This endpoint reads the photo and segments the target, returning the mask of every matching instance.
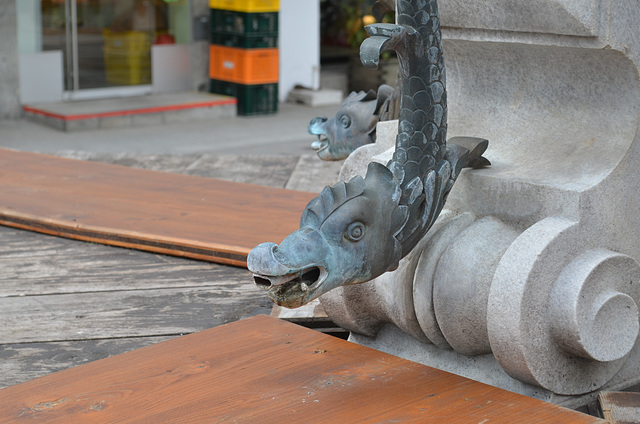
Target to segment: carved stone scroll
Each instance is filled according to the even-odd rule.
[[[595,398],[598,389],[618,390],[640,383],[639,310],[640,270],[640,97],[640,8],[627,2],[551,0],[505,0],[472,2],[442,1],[443,49],[447,62],[449,136],[478,135],[492,141],[486,156],[493,162],[490,168],[462,172],[439,219],[397,270],[363,285],[343,287],[320,298],[330,318],[352,332],[352,340],[475,379],[571,407]],[[391,153],[369,146],[355,151],[346,161],[341,178],[350,179],[371,159],[384,163]],[[394,123],[380,123],[378,145],[386,127]]]

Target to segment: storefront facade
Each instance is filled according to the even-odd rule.
[[[0,0],[0,88],[2,95],[0,102],[0,119],[20,117],[20,104],[40,102],[116,97],[182,90],[208,91],[208,55],[210,32],[209,21],[210,9],[208,0]],[[280,66],[281,100],[291,85],[300,84],[318,87],[319,53],[314,51],[318,43],[319,0],[280,0],[280,38],[288,41],[281,44]],[[299,33],[302,22],[310,22],[314,25],[304,24],[305,32]],[[300,64],[301,51],[309,56]]]
[[[192,33],[191,10],[192,2],[184,0],[16,0],[18,51],[20,58],[21,101],[45,101],[61,96],[64,100],[149,93],[153,90],[153,72],[163,70],[153,68],[153,60],[158,61],[158,57],[170,55],[174,60],[167,60],[160,66],[170,66],[173,74],[182,73],[184,82],[191,78],[190,44],[195,41]],[[42,72],[42,68],[51,70],[45,76]]]

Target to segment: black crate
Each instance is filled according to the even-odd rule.
[[[277,35],[270,36],[260,35],[251,35],[245,36],[211,32],[211,44],[220,45],[230,47],[250,49],[261,48],[278,48],[278,39]]]
[[[278,83],[268,84],[246,85],[211,79],[210,82],[210,92],[213,93],[231,96],[237,98],[237,113],[244,116],[270,114],[276,113],[278,109]]]
[[[215,9],[211,9],[211,33],[244,36],[277,36],[278,30],[279,17],[278,12],[272,12],[250,13],[227,10]]]

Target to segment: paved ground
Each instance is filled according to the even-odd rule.
[[[90,130],[67,133],[27,121],[0,121],[0,146],[20,150],[41,152],[80,151],[103,153],[185,154],[194,153],[242,154],[279,154],[296,156],[313,153],[309,145],[315,138],[307,133],[307,126],[310,120],[317,116],[329,116],[334,115],[339,106],[329,106],[313,108],[295,104],[281,104],[278,114],[248,117],[239,117],[216,120],[175,123],[152,126]]]

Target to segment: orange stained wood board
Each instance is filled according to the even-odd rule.
[[[299,228],[299,220],[305,206],[317,194],[198,177],[131,168],[115,165],[61,158],[40,154],[0,149],[0,224],[66,237],[246,267],[246,256],[253,247],[262,242],[269,241],[279,243],[286,235]]]
[[[225,422],[252,423],[378,423],[382,422],[459,423],[553,424],[604,423],[602,420],[538,400],[503,390],[387,354],[267,316],[257,316],[94,362],[0,390],[0,423],[26,423],[30,422],[75,424],[124,423],[202,423]]]

